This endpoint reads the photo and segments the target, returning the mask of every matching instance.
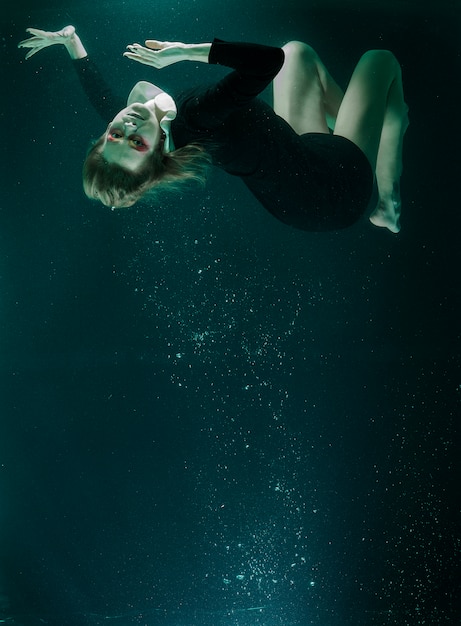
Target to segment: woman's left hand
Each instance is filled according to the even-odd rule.
[[[186,44],[179,42],[163,42],[152,40],[146,40],[146,47],[136,43],[127,46],[129,52],[125,52],[124,56],[140,63],[161,69],[167,66],[181,61],[188,60],[186,52],[187,48]]]
[[[183,61],[197,61],[208,62],[208,55],[210,50],[211,44],[187,44],[180,42],[169,42],[153,40],[146,40],[145,46],[136,43],[127,46],[129,52],[125,52],[123,56],[143,64],[151,66],[157,69],[161,69],[175,63]]]

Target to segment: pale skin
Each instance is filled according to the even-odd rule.
[[[315,51],[309,45],[296,41],[292,41],[283,46],[286,61],[273,82],[274,111],[286,121],[299,134],[311,132],[329,133],[329,127],[334,129],[334,134],[346,137],[358,146],[367,157],[376,175],[380,201],[368,219],[376,226],[386,228],[393,233],[399,232],[401,203],[399,185],[402,168],[403,137],[408,126],[408,108],[404,101],[401,70],[393,54],[385,50],[367,51],[358,62],[344,94],[331,76]],[[127,107],[117,115],[106,131],[105,157],[136,170],[162,139],[158,124],[160,113],[154,109],[152,97],[157,87],[143,81],[131,92]],[[208,62],[211,43],[192,44],[146,40],[144,46],[137,44],[128,45],[124,57],[158,69],[182,61]],[[56,32],[28,29],[32,37],[19,43],[20,47],[28,48],[27,59],[44,48],[54,44],[63,44],[73,59],[84,58],[88,54],[72,25]]]
[[[165,113],[154,100],[163,91],[148,81],[139,81],[128,96],[127,106],[115,116],[106,129],[102,153],[106,161],[117,164],[126,169],[133,171],[140,169],[164,139],[159,123]],[[181,61],[196,61],[207,62],[211,44],[186,44],[179,42],[161,42],[154,40],[148,40],[145,47],[135,44],[127,46],[126,57],[159,69]],[[20,42],[19,47],[28,48],[26,60],[44,48],[57,44],[64,45],[72,59],[86,58],[87,52],[73,26],[69,25],[61,30],[53,32],[30,28],[26,30],[33,36]]]
[[[274,80],[274,111],[289,123],[298,134],[310,132],[329,133],[328,124],[334,129],[334,133],[350,139],[365,153],[376,174],[379,196],[378,204],[369,219],[374,225],[387,228],[395,234],[400,230],[400,212],[401,206],[399,184],[402,171],[402,156],[403,138],[408,125],[408,107],[404,102],[401,69],[393,54],[385,50],[371,50],[362,56],[354,71],[345,94],[339,87],[312,48],[304,43],[293,41],[284,46],[285,62],[281,70]]]

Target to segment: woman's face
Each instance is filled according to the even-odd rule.
[[[124,168],[134,172],[141,168],[159,145],[162,132],[155,111],[155,107],[150,108],[146,104],[134,103],[120,111],[109,125],[105,135],[105,139],[102,149],[103,157],[110,163],[115,163]]]

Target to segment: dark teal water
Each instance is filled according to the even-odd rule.
[[[458,431],[461,390],[459,316],[460,225],[458,181],[457,124],[459,96],[459,10],[447,3],[432,9],[386,3],[216,2],[41,2],[11,6],[2,14],[2,180],[0,200],[0,525],[0,623],[20,625],[311,626],[454,625],[460,624]],[[280,45],[293,38],[312,43],[343,87],[359,55],[368,48],[392,48],[402,63],[411,123],[405,146],[403,231],[397,236],[372,228],[365,219],[345,232],[325,234],[294,232],[266,214],[239,181],[214,171],[207,187],[164,199],[161,206],[144,205],[115,213],[87,201],[80,186],[80,167],[88,142],[102,131],[100,120],[87,104],[64,51],[53,47],[25,63],[16,46],[28,26],[56,29],[73,22],[89,51],[122,94],[143,77],[173,89],[222,76],[224,68],[189,65],[171,67],[156,76],[120,57],[126,44],[149,38],[205,42],[214,36]]]

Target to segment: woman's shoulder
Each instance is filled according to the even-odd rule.
[[[178,112],[186,108],[188,103],[204,95],[211,86],[212,85],[200,85],[185,89],[184,89],[174,94],[174,99],[177,106]]]

